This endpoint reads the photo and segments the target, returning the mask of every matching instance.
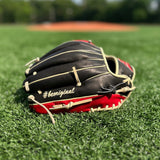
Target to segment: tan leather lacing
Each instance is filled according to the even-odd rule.
[[[55,124],[55,121],[52,114],[49,110],[64,109],[69,109],[74,106],[79,105],[86,103],[88,103],[92,101],[92,99],[80,100],[82,101],[74,102],[70,102],[69,104],[65,105],[66,104],[53,105],[53,108],[48,109],[41,103],[34,99],[36,98],[32,95],[31,95],[27,97],[29,98],[28,99],[33,101],[34,102],[39,105],[46,110],[49,115],[51,119],[53,124]]]
[[[29,95],[31,96],[28,96],[28,99],[32,100],[34,102],[39,105],[46,110],[49,115],[51,119],[53,124],[55,124],[55,121],[53,117],[51,112],[42,104],[40,103],[36,100],[35,101],[35,97],[33,95]]]
[[[77,82],[77,86],[81,86],[81,83],[77,72],[75,67],[76,66],[72,67],[75,78]]]
[[[63,109],[69,109],[73,107],[74,106],[75,106],[83,104],[88,103],[92,101],[92,99],[85,99],[87,100],[83,100],[76,102],[71,102],[66,105],[65,104],[53,105],[54,108],[50,108],[49,110]]]
[[[24,85],[26,91],[29,91],[30,90],[29,86],[29,82],[27,80]]]
[[[127,87],[124,87],[120,89],[116,90],[116,93],[124,93],[129,91],[133,91],[136,87],[131,87],[125,86]]]
[[[25,66],[29,66],[29,68],[32,64],[32,63],[40,61],[40,58],[38,57],[28,62]]]
[[[122,98],[119,103],[118,101],[118,103],[117,107],[114,103],[110,108],[107,104],[105,108],[98,107],[96,108],[91,108],[90,112],[100,111],[104,111],[117,109],[120,108],[124,101]]]
[[[71,73],[73,73],[73,70],[66,72],[52,75],[50,76],[39,79],[35,80],[36,81],[29,82],[29,85],[42,81],[48,79],[59,76],[65,75]],[[79,71],[90,69],[97,68],[102,68],[106,65],[103,65],[99,66],[95,66],[84,68],[76,69],[76,72]]]

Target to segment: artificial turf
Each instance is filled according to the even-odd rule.
[[[54,159],[59,160],[86,160],[91,159],[95,160],[124,159],[142,159],[160,160],[160,68],[160,26],[139,26],[139,31],[127,32],[92,32],[88,33],[60,32],[39,32],[27,31],[25,26],[12,26],[6,25],[0,27],[0,117],[0,160],[8,160],[20,159],[30,160],[49,160]],[[26,95],[22,88],[22,83],[25,77],[24,76],[25,69],[24,65],[33,58],[41,56],[64,41],[72,40],[74,39],[82,39],[91,40],[97,45],[103,47],[105,54],[114,55],[128,62],[134,66],[136,70],[135,86],[137,87],[129,99],[125,102],[121,108],[112,111],[88,113],[58,114],[54,116],[57,124],[53,125],[48,115],[37,114],[29,109]]]

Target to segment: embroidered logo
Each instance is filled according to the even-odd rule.
[[[60,98],[64,95],[74,94],[75,92],[75,87],[69,90],[65,89],[63,90],[59,90],[55,92],[51,91],[45,91],[43,94],[43,98],[48,98],[52,97],[59,96]]]

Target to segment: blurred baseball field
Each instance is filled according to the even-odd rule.
[[[124,159],[152,159],[156,160],[160,159],[160,143],[159,139],[160,135],[160,75],[160,26],[137,26],[139,29],[135,31],[130,31],[122,32],[118,31],[104,32],[60,32],[32,31],[27,30],[25,25],[1,25],[0,28],[0,114],[0,160],[7,160],[21,159],[28,160],[37,160],[44,159],[49,160],[53,159],[74,160],[86,160],[91,159],[95,160]],[[24,79],[24,75],[25,69],[24,65],[33,58],[41,56],[61,43],[69,40],[82,39],[90,40],[98,46],[102,46],[106,54],[110,55],[114,55],[128,62],[134,66],[136,70],[136,74],[135,83],[136,89],[131,96],[123,106],[116,110],[104,112],[85,113],[75,114],[61,114],[53,115],[56,120],[56,125],[52,124],[48,115],[41,115],[34,112],[29,109],[26,95],[22,88],[22,83]]]

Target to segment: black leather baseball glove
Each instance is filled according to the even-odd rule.
[[[95,46],[92,42],[83,40],[74,40],[62,44],[52,50],[40,58],[36,58],[27,64],[28,67],[25,73],[26,78],[23,83],[24,88],[29,95],[29,106],[39,113],[49,113],[51,116],[51,113],[70,112],[100,111],[109,110],[115,109],[120,107],[123,103],[130,95],[135,88],[133,84],[134,79],[135,75],[135,71],[133,67],[127,63],[113,56],[106,56],[102,48]]]

